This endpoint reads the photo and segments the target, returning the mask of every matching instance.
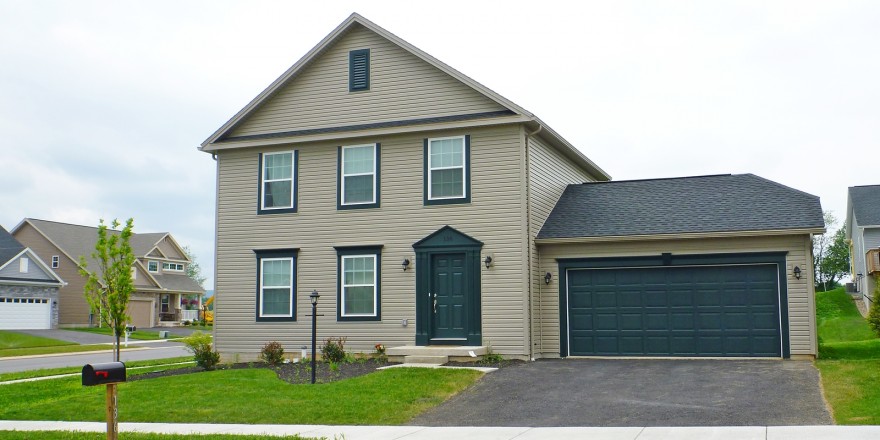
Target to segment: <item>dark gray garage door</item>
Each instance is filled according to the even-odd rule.
[[[624,356],[781,357],[781,346],[778,271],[776,265],[750,265],[587,269],[567,270],[568,300],[569,356]]]

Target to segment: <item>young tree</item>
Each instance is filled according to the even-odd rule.
[[[190,262],[187,266],[186,271],[186,275],[193,280],[202,287],[206,280],[206,277],[202,275],[200,266],[196,260],[195,254],[191,250],[189,246],[183,246],[183,250],[187,257],[189,258]]]
[[[121,225],[115,218],[111,225],[111,232],[101,219],[97,231],[98,239],[91,257],[97,261],[97,271],[89,271],[85,257],[80,257],[80,274],[87,278],[84,290],[85,296],[93,312],[99,316],[100,322],[105,323],[113,330],[115,337],[114,361],[120,361],[120,339],[130,318],[126,313],[130,295],[133,291],[132,268],[135,258],[129,242],[132,234],[133,219],[129,218],[121,232],[116,230]]]
[[[850,263],[849,248],[845,236],[845,225],[834,233],[833,237],[825,252],[824,257],[821,262],[819,269],[824,285],[824,290],[828,290],[835,287],[836,283],[849,272],[849,261]]]
[[[824,211],[824,221],[826,232],[825,234],[814,236],[812,240],[813,252],[813,259],[814,281],[819,289],[824,283],[824,278],[821,269],[826,253],[831,242],[831,237],[829,233],[837,222],[836,218],[831,211]]]

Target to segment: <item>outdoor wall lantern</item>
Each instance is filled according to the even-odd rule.
[[[317,303],[320,296],[316,290],[313,290],[309,297],[312,307],[312,342],[311,365],[311,383],[315,385],[316,377],[315,373],[316,371],[316,319],[317,315],[316,310]]]
[[[550,284],[552,278],[552,274],[549,272],[547,272],[544,277],[545,284]]]
[[[797,266],[795,266],[793,270],[794,275],[796,279],[800,279],[801,277],[801,269]]]
[[[404,258],[404,259],[401,264],[404,272],[405,271],[408,269],[408,268],[410,264],[410,260],[408,258]]]
[[[488,269],[491,266],[493,259],[491,256],[487,255],[484,260],[485,267]]]

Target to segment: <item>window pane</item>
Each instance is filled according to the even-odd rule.
[[[344,285],[353,285],[374,284],[374,274],[373,270],[374,264],[374,257],[346,257],[344,260]]]
[[[373,174],[368,175],[343,177],[345,178],[344,186],[343,203],[352,203],[373,202]]]
[[[373,173],[374,150],[374,146],[363,146],[365,147],[343,148],[344,171],[345,175],[367,173]]]
[[[454,169],[437,170],[431,171],[431,195],[433,198],[456,197],[464,197],[463,172],[463,168],[452,168]]]
[[[280,179],[290,179],[292,175],[292,153],[284,153],[282,154],[268,154],[264,156],[265,179],[269,180]]]
[[[431,142],[431,168],[463,166],[463,138],[455,138],[453,139],[435,140]]]
[[[371,315],[375,314],[374,306],[373,287],[371,286],[367,286],[365,287],[346,287],[344,290],[344,300],[345,314],[366,314]]]
[[[266,208],[279,207],[288,207],[292,206],[291,191],[292,181],[288,180],[287,181],[265,182],[264,185],[264,205]]]
[[[269,289],[263,289],[262,308],[262,315],[273,314],[277,314],[290,315],[290,298],[291,289],[287,288],[273,288]]]
[[[273,287],[284,286],[284,287],[291,286],[291,260],[271,260],[269,261],[263,261],[263,287],[269,286]]]

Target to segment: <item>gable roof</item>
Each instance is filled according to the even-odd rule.
[[[850,210],[855,218],[859,226],[880,226],[880,185],[869,185],[867,186],[857,186],[848,188],[849,196],[848,201],[850,205]]]
[[[15,239],[6,229],[0,226],[0,266],[4,265],[12,259],[20,254],[25,248],[22,244]]]
[[[314,47],[203,142],[199,149],[203,151],[212,151],[217,149],[209,146],[222,141],[240,124],[286,85],[293,80],[308,66],[355,26],[360,25],[377,34],[443,72],[504,107],[511,113],[523,117],[522,122],[531,122],[537,135],[547,140],[593,174],[597,180],[609,180],[610,176],[582,153],[533,114],[504,97],[379,26],[356,13],[352,14]],[[441,122],[432,120],[416,121],[422,123]],[[273,134],[274,138],[280,134]]]
[[[608,237],[780,231],[820,232],[824,230],[823,214],[818,197],[791,188],[751,174],[726,174],[677,178],[585,183],[568,186],[538,234],[537,239],[591,238]]]

